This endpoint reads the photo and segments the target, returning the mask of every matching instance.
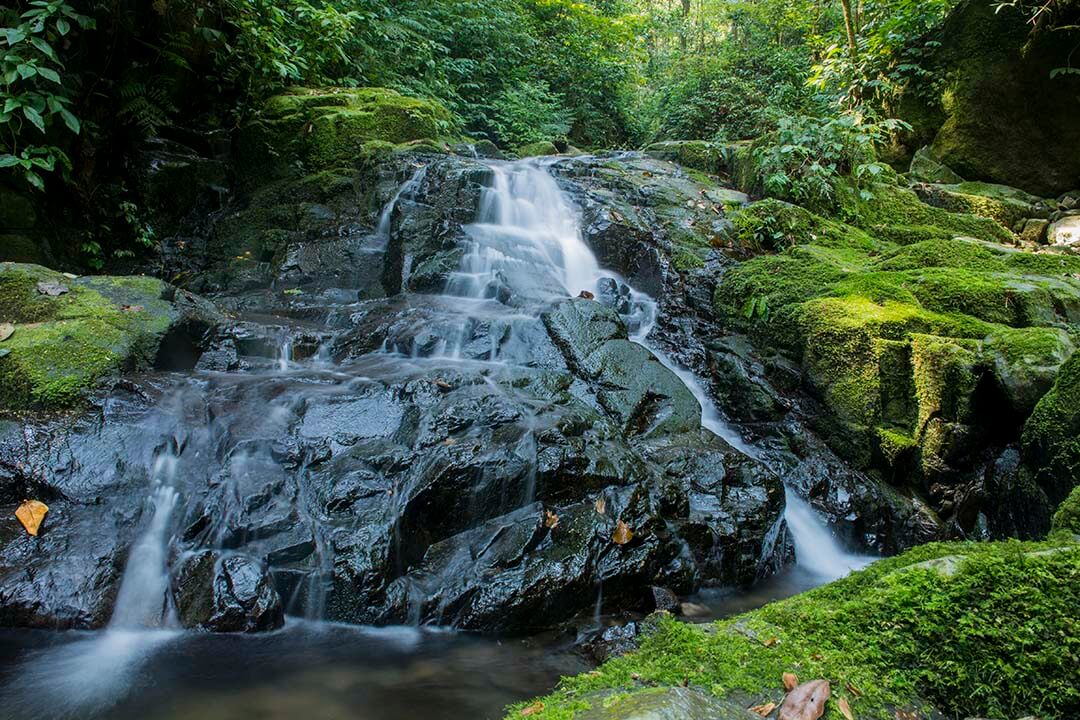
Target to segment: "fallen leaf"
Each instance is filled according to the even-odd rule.
[[[818,679],[801,684],[788,694],[780,709],[778,720],[818,720],[825,712],[826,703],[830,696],[830,685],[828,680]]]
[[[851,710],[846,698],[841,697],[838,702],[838,707],[842,715],[848,720],[855,720]]]
[[[2,323],[0,326],[0,342],[5,341],[12,336],[15,331],[15,326],[10,323]]]
[[[783,685],[786,692],[789,692],[795,689],[799,683],[797,675],[793,673],[783,673]]]
[[[559,518],[557,514],[551,511],[545,511],[545,515],[544,524],[547,528],[553,529],[558,526],[559,522]]]
[[[450,446],[455,444],[456,440],[453,438],[448,438],[444,440],[442,444],[445,446]]]
[[[37,283],[36,287],[39,293],[52,297],[56,297],[69,292],[69,288],[59,282],[53,281],[41,281]]]
[[[596,297],[593,293],[587,290],[582,290],[579,295],[579,297],[588,300],[592,300]]]
[[[120,309],[124,312],[141,312],[145,309],[140,305],[122,305]]]
[[[772,647],[778,643],[778,638],[774,637],[771,637],[761,642],[763,643],[761,644],[767,648]]]
[[[521,710],[521,716],[530,716],[543,711],[545,706],[541,701],[537,701]]]
[[[853,695],[857,698],[862,697],[863,693],[860,689],[849,682],[846,685],[846,689]]]
[[[611,215],[616,221],[620,223],[624,221],[625,217],[616,211],[611,211]]]
[[[75,274],[67,272],[65,272],[61,274],[66,278],[73,280],[77,279],[79,276]]]
[[[596,500],[594,504],[595,510],[598,514],[604,515],[606,512],[606,502],[603,496],[599,496]]]
[[[629,526],[622,520],[618,520],[616,526],[612,539],[613,542],[618,545],[624,545],[630,542],[633,537],[633,533]]]
[[[27,533],[32,536],[37,536],[40,527],[49,509],[47,505],[38,501],[32,500],[25,500],[17,509],[15,513],[16,517],[24,527]]]
[[[776,709],[776,703],[770,702],[752,707],[749,710],[762,717],[767,717]]]
[[[442,390],[449,390],[453,387],[446,381],[440,378],[434,380],[435,385]]]

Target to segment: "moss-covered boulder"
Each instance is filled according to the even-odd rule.
[[[929,61],[947,78],[939,102],[946,118],[932,144],[932,155],[967,179],[1004,183],[1049,197],[1074,188],[1080,175],[1080,154],[1072,150],[1080,145],[1080,77],[1066,73],[1052,78],[1054,68],[1068,67],[1076,45],[1069,33],[1044,31],[1033,36],[1025,14],[1014,7],[1000,10],[995,0],[966,0],[958,4],[947,21],[936,58]]]
[[[737,710],[784,701],[783,674],[792,672],[803,682],[821,678],[831,681],[832,699],[827,703],[825,719],[841,720],[840,699],[845,700],[854,716],[866,720],[925,719],[935,717],[1019,718],[1036,714],[1046,720],[1066,720],[1080,713],[1080,690],[1075,675],[1080,642],[1080,544],[1062,541],[1047,543],[930,544],[878,563],[845,579],[745,614],[706,625],[689,625],[670,618],[659,618],[636,652],[609,661],[595,671],[564,679],[553,693],[537,701],[525,701],[511,709],[508,718],[519,718],[524,712],[540,720],[596,718],[623,720],[645,717],[699,717],[692,714],[639,714],[639,709],[702,707],[713,713],[701,717],[742,717]],[[672,688],[689,688],[690,698],[671,697]]]
[[[559,150],[555,144],[549,141],[537,141],[539,142],[530,143],[517,148],[517,155],[521,157],[534,157],[559,155]]]
[[[435,101],[405,96],[391,90],[378,88],[294,88],[268,100],[258,115],[242,129],[239,140],[242,172],[257,181],[297,172],[310,173],[331,168],[350,167],[369,150],[371,142],[394,145],[423,140],[434,150],[443,147],[436,139],[452,136],[455,130],[452,115]]]
[[[1054,515],[1052,523],[1052,531],[1069,533],[1075,535],[1080,535],[1080,485],[1078,485],[1060,505]]]
[[[0,409],[11,411],[33,408],[56,409],[78,404],[84,392],[105,374],[157,364],[172,367],[194,364],[199,349],[195,346],[202,334],[219,320],[216,310],[209,303],[151,277],[94,277],[72,278],[40,266],[0,263],[0,322],[14,324],[14,333],[0,344]]]
[[[955,517],[963,532],[972,531],[981,511],[994,517],[995,505],[957,487],[978,486],[987,455],[1018,439],[1022,426],[1080,340],[1080,256],[1056,252],[1026,252],[1001,242],[1009,232],[995,220],[925,205],[910,190],[884,184],[874,188],[874,197],[849,199],[858,228],[771,199],[755,203],[734,215],[738,247],[757,256],[725,271],[716,286],[713,306],[729,327],[747,331],[759,348],[780,350],[801,364],[805,389],[823,403],[811,419],[833,448],[859,468],[879,471],[898,484],[936,495],[932,505],[946,520]],[[1039,483],[1005,483],[1019,502],[1047,506]],[[1017,532],[1031,536],[1045,532],[1049,514],[1045,510]]]
[[[1046,493],[1052,506],[1061,502],[1080,482],[1080,354],[1074,354],[1063,366],[1052,388],[1038,403],[1023,429],[1022,446],[1025,464],[1037,483]]]
[[[1020,222],[1028,219],[1049,217],[1050,209],[1048,201],[1012,187],[988,183],[974,182],[961,182],[952,184],[935,184],[927,183],[917,184],[912,187],[922,200],[928,204],[954,212],[968,213],[994,219],[1006,228],[1014,228]]]

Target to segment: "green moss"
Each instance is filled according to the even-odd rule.
[[[517,149],[517,154],[522,157],[545,156],[555,155],[559,154],[557,147],[549,141],[539,141],[522,146]]]
[[[32,407],[56,408],[70,406],[78,401],[82,392],[103,375],[122,368],[146,365],[153,360],[160,339],[176,318],[171,303],[166,300],[167,286],[158,279],[139,277],[90,277],[73,280],[40,266],[0,264],[0,318],[16,323],[16,331],[2,346],[10,352],[0,359],[0,406],[10,410]],[[37,283],[43,281],[63,284],[69,291],[52,298],[37,291]]]
[[[858,249],[868,252],[875,249],[876,245],[870,236],[854,227],[818,216],[798,206],[775,199],[767,199],[752,204],[738,211],[732,218],[740,248],[754,252],[774,251],[802,244]]]
[[[878,449],[889,466],[895,466],[901,463],[906,457],[914,454],[918,448],[918,441],[906,433],[886,428],[877,428]]]
[[[911,342],[912,350],[911,355],[915,392],[918,405],[917,427],[920,432],[924,431],[928,422],[933,419],[949,422],[967,422],[972,411],[971,400],[978,378],[976,371],[978,344],[973,341],[961,341],[927,335],[913,335]]]
[[[298,170],[309,172],[338,167],[351,167],[366,153],[371,153],[373,141],[394,145],[422,140],[439,147],[431,138],[451,137],[454,131],[452,116],[444,107],[434,101],[405,96],[391,90],[376,88],[294,88],[285,93],[271,98],[266,102],[260,115],[241,131],[240,147],[244,168],[255,182],[264,182],[267,178],[293,174]]]
[[[868,188],[869,198],[855,188],[841,188],[839,194],[842,211],[851,223],[872,233],[889,226],[916,227],[931,227],[960,236],[968,236],[983,240],[1010,244],[1016,239],[1009,230],[994,220],[969,214],[957,213],[927,205],[911,190],[887,183],[876,183]],[[919,241],[934,238],[918,238]]]
[[[982,543],[930,544],[878,563],[841,581],[743,615],[700,627],[663,619],[637,652],[609,661],[594,672],[564,679],[556,691],[542,700],[543,710],[531,716],[540,720],[574,718],[601,692],[634,693],[658,687],[691,685],[721,697],[739,698],[747,706],[782,697],[782,673],[795,672],[801,679],[830,678],[835,698],[845,697],[857,718],[894,720],[896,708],[925,708],[928,703],[948,716],[1018,717],[1034,713],[1048,720],[1071,718],[1080,706],[1080,690],[1074,674],[1080,654],[1080,548],[1073,543]],[[827,720],[842,718],[835,700],[828,706]],[[509,717],[518,717],[526,702],[511,709]]]
[[[727,167],[725,156],[725,147],[719,144],[700,140],[688,140],[684,141],[669,141],[652,144],[646,150],[646,154],[651,157],[662,160],[674,161],[688,168],[715,175],[724,172]]]
[[[921,185],[916,187],[919,196],[930,205],[956,213],[965,213],[995,220],[1006,228],[1012,228],[1018,221],[1040,215],[1035,205],[1042,200],[1021,191],[1004,186],[971,182],[949,185]]]
[[[1053,517],[1052,526],[1052,532],[1065,532],[1074,535],[1080,535],[1080,485],[1078,485],[1059,506]]]
[[[910,270],[929,267],[958,268],[973,270],[1002,271],[1007,267],[1001,253],[996,252],[984,245],[960,238],[932,239],[909,244],[885,255],[876,265],[880,270]]]
[[[1061,367],[1053,386],[1039,401],[1024,427],[1022,439],[1022,451],[1025,463],[1034,475],[1037,483],[1044,489],[1053,503],[1060,502],[1075,486],[1080,475],[1080,354],[1075,354]]]

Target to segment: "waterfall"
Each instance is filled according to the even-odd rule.
[[[148,528],[132,548],[122,580],[109,627],[124,629],[144,629],[161,627],[170,624],[170,614],[167,601],[169,580],[166,555],[169,538],[170,519],[179,497],[177,491],[163,484],[154,490],[152,497],[154,512]]]
[[[577,295],[583,290],[598,294],[600,281],[605,277],[624,283],[615,273],[601,270],[597,259],[584,240],[576,209],[544,166],[535,160],[513,163],[491,163],[492,184],[483,191],[476,222],[465,228],[471,243],[459,267],[448,279],[445,295],[471,300],[475,308],[486,302],[498,306],[494,321],[489,307],[484,315],[470,315],[462,322],[456,346],[447,353],[460,358],[470,322],[505,322],[514,327],[506,306],[532,310],[551,300]],[[831,579],[841,577],[867,561],[846,553],[811,507],[788,489],[785,517],[794,542],[798,564],[818,576]],[[657,304],[653,298],[631,288],[631,301],[643,319],[630,338],[650,349],[662,364],[678,376],[702,406],[702,425],[748,457],[759,459],[759,452],[726,423],[697,376],[677,364],[647,338],[655,323]],[[502,359],[497,348],[492,348],[487,360]]]

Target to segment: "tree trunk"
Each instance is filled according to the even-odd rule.
[[[852,13],[851,0],[841,0],[850,53],[852,60],[857,62],[858,56],[854,19]]]

